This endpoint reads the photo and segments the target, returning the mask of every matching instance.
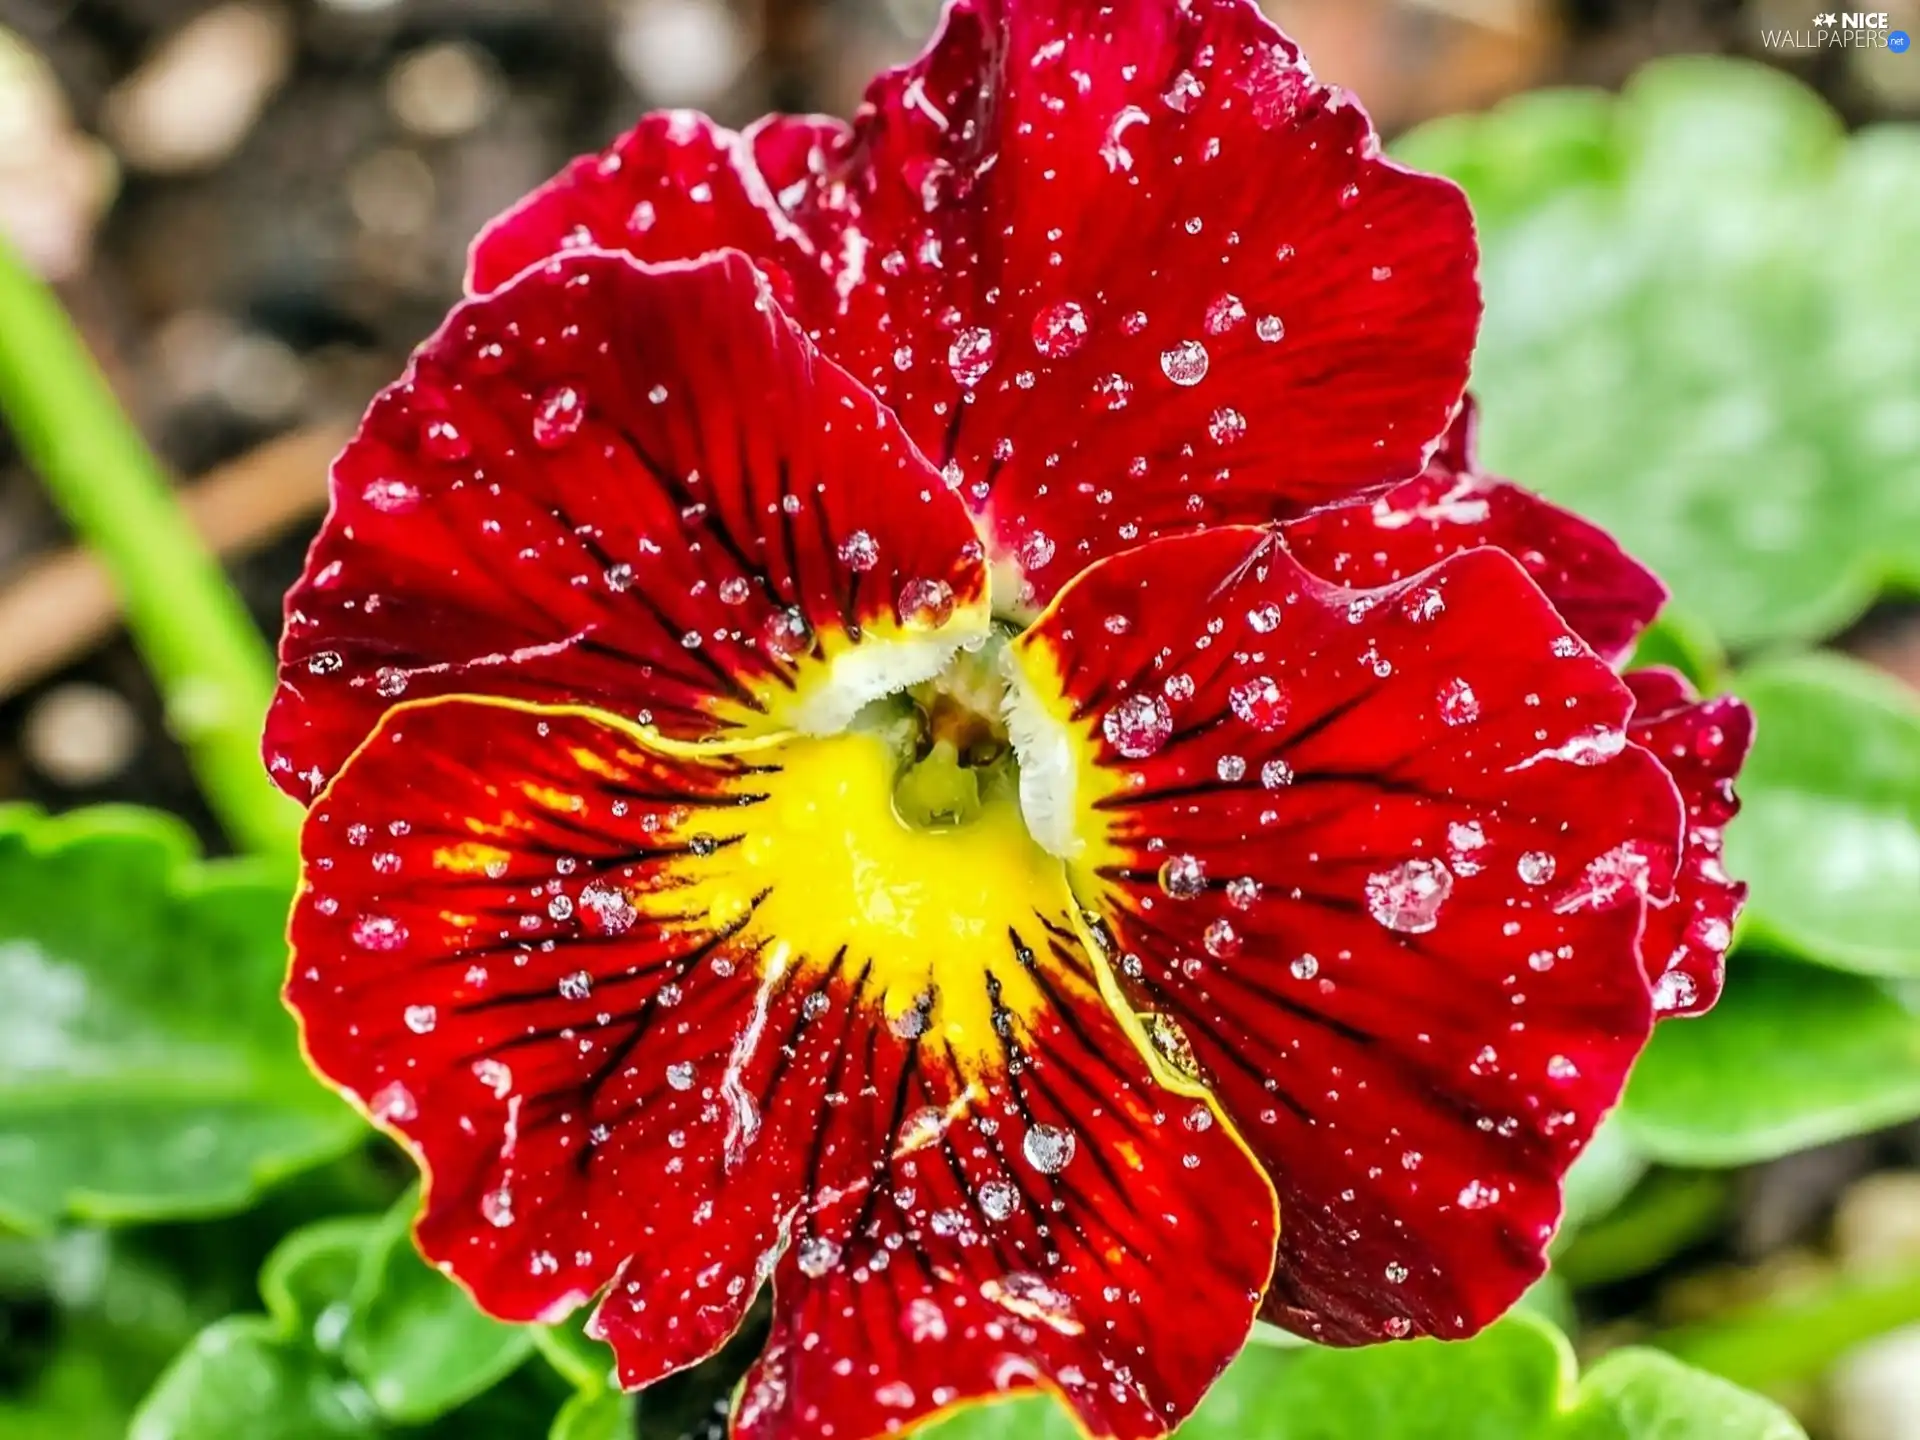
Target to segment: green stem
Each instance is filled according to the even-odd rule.
[[[298,809],[273,788],[258,757],[259,729],[273,686],[273,656],[243,606],[184,514],[162,469],[112,394],[59,302],[0,241],[0,405],[18,445],[82,540],[105,563],[119,594],[130,630],[162,693],[167,726],[184,747],[209,805],[238,848],[284,853],[297,837]]]
[[[1767,1390],[1820,1376],[1846,1351],[1889,1331],[1920,1322],[1920,1268],[1879,1275],[1840,1276],[1812,1291],[1787,1294],[1707,1321],[1655,1335],[1646,1342],[1747,1388]]]

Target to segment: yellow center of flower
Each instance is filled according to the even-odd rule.
[[[767,970],[797,967],[799,979],[833,968],[900,1033],[951,1046],[962,1062],[995,1062],[1043,997],[1035,971],[1047,963],[1053,938],[1070,934],[1069,898],[1061,865],[1031,840],[1010,787],[987,786],[958,824],[932,826],[903,813],[899,797],[923,771],[879,734],[856,732],[829,739],[794,739],[758,754],[739,788],[759,796],[725,823],[725,844],[699,868],[698,895],[713,930],[742,932]],[[688,823],[722,834],[711,811]],[[688,909],[684,890],[672,901],[681,914]]]

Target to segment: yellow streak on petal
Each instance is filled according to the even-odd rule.
[[[442,847],[434,851],[433,864],[436,870],[459,875],[481,875],[489,872],[502,873],[511,860],[510,852],[497,846],[474,841]]]

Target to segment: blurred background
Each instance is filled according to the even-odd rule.
[[[1788,42],[1812,29],[1814,0],[1267,0],[1325,78],[1351,86],[1408,157],[1464,180],[1487,229],[1488,334],[1480,365],[1492,462],[1611,525],[1674,584],[1679,601],[1653,650],[1708,685],[1750,690],[1767,729],[1731,866],[1758,886],[1727,1012],[1656,1052],[1625,1126],[1577,1199],[1587,1210],[1542,1301],[1590,1351],[1647,1335],[1783,1399],[1830,1440],[1920,1438],[1920,1269],[1920,1031],[1911,995],[1920,952],[1920,372],[1919,55]],[[739,124],[771,108],[851,112],[868,77],[920,48],[938,10],[923,0],[0,0],[0,231],[52,282],[269,634],[325,502],[325,466],[358,411],[458,297],[466,242],[487,218],[651,107],[694,106]],[[125,800],[173,811],[221,847],[96,564],[82,556],[0,426],[0,797],[50,809]],[[104,1293],[94,1239],[51,1258],[0,1238],[0,1437],[38,1436],[6,1409]],[[234,1273],[218,1301],[135,1287],[115,1300],[172,1338],[128,1351],[119,1382],[136,1397],[192,1321],[249,1300],[256,1255],[184,1226],[141,1241],[152,1264]],[[386,1180],[334,1176],[329,1201],[387,1197]],[[1920,32],[1920,7],[1884,0],[1896,26]],[[1830,1302],[1865,1285],[1875,1318]],[[1567,85],[1629,94],[1621,101],[1560,94]]]

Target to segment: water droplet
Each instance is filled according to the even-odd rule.
[[[958,384],[967,388],[977,385],[986,375],[994,363],[998,342],[996,334],[992,330],[981,327],[970,327],[960,331],[951,344],[948,355],[949,370]]]
[[[1216,444],[1225,445],[1232,444],[1243,438],[1247,432],[1247,421],[1242,413],[1231,407],[1222,407],[1214,412],[1209,422],[1209,434]]]
[[[1243,722],[1263,732],[1275,730],[1284,723],[1290,710],[1289,700],[1285,692],[1275,680],[1265,675],[1252,677],[1233,686],[1229,693],[1229,702],[1234,714]]]
[[[404,1123],[417,1119],[417,1103],[412,1093],[403,1083],[396,1081],[383,1086],[370,1098],[369,1109],[375,1119],[390,1123]]]
[[[1668,1015],[1685,1010],[1696,1004],[1698,999],[1698,986],[1692,976],[1680,970],[1671,970],[1661,976],[1654,989],[1653,1003],[1656,1014]]]
[[[1172,734],[1173,726],[1171,712],[1165,700],[1158,696],[1137,693],[1124,699],[1104,716],[1102,728],[1105,737],[1123,757],[1134,759],[1144,759],[1155,755],[1166,745]]]
[[[438,461],[452,463],[466,458],[471,454],[472,444],[454,423],[441,417],[427,422],[422,432],[421,449],[428,457]]]
[[[1408,1267],[1401,1262],[1395,1261],[1388,1264],[1385,1270],[1385,1276],[1390,1283],[1399,1284],[1405,1282],[1409,1275]]]
[[[1456,677],[1445,682],[1439,687],[1438,698],[1440,715],[1445,724],[1455,727],[1464,726],[1477,721],[1481,713],[1481,704],[1467,680]]]
[[[1229,333],[1247,320],[1247,312],[1241,300],[1230,292],[1220,296],[1211,303],[1206,313],[1205,327],[1209,335],[1218,337]]]
[[[786,608],[775,612],[763,625],[760,638],[763,649],[774,659],[784,662],[791,662],[811,650],[813,641],[811,629],[802,613],[796,608]]]
[[[1161,356],[1161,369],[1168,379],[1177,385],[1188,387],[1198,385],[1207,375],[1210,364],[1210,356],[1205,346],[1200,341],[1186,340],[1163,352]]]
[[[898,598],[898,613],[903,624],[913,628],[938,629],[951,619],[955,606],[955,598],[950,584],[940,579],[909,580],[901,589]]]
[[[1521,855],[1517,863],[1517,870],[1521,879],[1528,885],[1542,885],[1553,879],[1557,866],[1555,858],[1549,853],[1542,851],[1528,851]]]
[[[1205,892],[1207,881],[1205,865],[1199,858],[1189,854],[1180,854],[1170,858],[1161,866],[1158,877],[1160,888],[1171,898],[1183,900],[1193,899]]]
[[[1226,899],[1235,908],[1243,911],[1251,909],[1260,896],[1261,888],[1260,882],[1251,876],[1240,876],[1229,881],[1225,888]]]
[[[1263,787],[1270,790],[1284,788],[1292,784],[1295,777],[1294,769],[1286,759],[1275,757],[1264,762],[1261,769],[1260,776]]]
[[[557,988],[562,998],[575,1001],[588,998],[592,990],[592,976],[586,970],[579,970],[562,977]]]
[[[732,606],[744,604],[750,597],[752,592],[751,582],[743,576],[732,576],[721,582],[717,592],[722,603]]]
[[[1048,1124],[1036,1124],[1026,1132],[1022,1144],[1022,1151],[1029,1164],[1042,1173],[1057,1174],[1064,1170],[1071,1162],[1077,1150],[1077,1139],[1070,1131]]]
[[[989,1180],[981,1186],[978,1196],[982,1210],[990,1220],[998,1222],[1006,1220],[1017,1206],[1018,1192],[1015,1186],[1003,1180]]]
[[[1216,775],[1222,782],[1231,784],[1244,780],[1248,767],[1246,759],[1238,754],[1223,754],[1216,763]]]
[[[580,430],[586,414],[583,398],[575,386],[561,385],[547,392],[536,406],[532,422],[532,434],[537,447],[550,450],[564,447]]]
[[[355,945],[366,950],[378,952],[391,952],[403,946],[410,937],[407,928],[397,920],[383,915],[370,914],[358,916],[350,928],[350,938]]]
[[[1468,1182],[1458,1194],[1458,1202],[1463,1209],[1478,1210],[1487,1208],[1498,1203],[1500,1196],[1499,1189],[1476,1179]]]
[[[438,1019],[437,1007],[429,1004],[408,1005],[403,1012],[403,1019],[408,1029],[414,1033],[423,1035],[430,1033],[436,1028]]]
[[[1072,301],[1062,301],[1045,309],[1036,317],[1032,331],[1033,346],[1042,356],[1055,359],[1067,357],[1081,349],[1091,331],[1084,308]]]
[[[796,1256],[799,1267],[803,1273],[812,1278],[822,1278],[838,1264],[841,1254],[841,1248],[838,1243],[825,1237],[815,1236],[804,1239],[797,1248]]]
[[[879,562],[879,545],[869,531],[858,529],[849,534],[840,544],[837,552],[840,559],[849,569],[861,573],[872,570]]]
[[[1203,934],[1203,944],[1209,955],[1218,960],[1231,959],[1239,953],[1241,946],[1240,937],[1230,922],[1223,917],[1210,923]]]
[[[375,480],[368,483],[362,491],[362,499],[373,508],[383,513],[392,514],[403,513],[412,509],[418,504],[420,497],[418,488],[401,478]]]
[[[344,658],[336,651],[325,650],[314,653],[307,661],[307,668],[310,674],[317,676],[326,676],[338,673],[344,668]]]
[[[683,1092],[691,1089],[695,1082],[694,1066],[688,1062],[676,1062],[667,1066],[665,1071],[667,1082],[672,1089]]]
[[[1372,874],[1366,883],[1366,900],[1369,912],[1378,923],[1393,931],[1409,934],[1428,933],[1436,927],[1438,913],[1453,888],[1453,876],[1444,863],[1427,859],[1411,859],[1389,871]]]
[[[618,935],[629,929],[637,918],[637,912],[622,889],[603,881],[591,881],[582,888],[579,897],[579,909],[590,930],[600,933]]]
[[[1181,114],[1191,114],[1205,95],[1205,86],[1191,70],[1182,69],[1173,79],[1161,96],[1167,107]]]
[[[1054,558],[1056,551],[1055,544],[1048,535],[1040,531],[1036,531],[1023,539],[1018,549],[1017,558],[1024,572],[1034,572],[1045,568]]]
[[[1284,338],[1286,331],[1285,324],[1279,316],[1270,314],[1261,317],[1256,323],[1256,333],[1262,342],[1270,344],[1278,343]]]

